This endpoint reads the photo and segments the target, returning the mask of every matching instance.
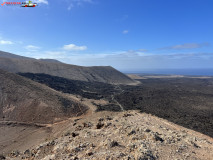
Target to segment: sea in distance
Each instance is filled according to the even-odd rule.
[[[207,68],[209,69],[204,68],[206,69],[144,69],[132,71],[124,71],[124,73],[129,74],[137,74],[154,75],[177,75],[194,76],[213,76],[213,68]]]

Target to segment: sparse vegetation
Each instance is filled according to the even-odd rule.
[[[43,74],[23,73],[19,73],[20,75],[28,78],[32,80],[46,85],[58,91],[60,91],[64,93],[75,94],[79,95],[85,98],[92,99],[100,99],[109,97],[112,93],[113,95],[114,87],[114,86],[109,84],[98,82],[89,82],[73,80],[60,77]]]
[[[7,158],[2,154],[0,154],[0,160],[5,160]]]
[[[179,78],[171,79],[148,79],[140,80],[143,84],[139,86],[121,86],[124,92],[115,96],[116,100],[122,105],[125,110],[139,109],[142,112],[149,113],[168,120],[183,126],[208,135],[213,137],[213,83],[213,79]]]
[[[121,111],[121,109],[115,101],[115,100],[121,104],[125,110],[132,110],[137,109],[143,112],[149,113],[169,120],[175,123],[183,126],[203,133],[213,137],[213,79],[179,78],[149,79],[144,79],[140,80],[142,84],[137,86],[129,86],[121,85],[118,87],[109,84],[90,82],[75,81],[53,76],[42,74],[35,74],[27,73],[21,75],[48,86],[65,93],[76,94],[81,96],[85,98],[99,99],[103,98],[108,100],[110,104],[103,105],[95,104],[97,108],[97,111]],[[112,94],[115,97],[112,100]]]

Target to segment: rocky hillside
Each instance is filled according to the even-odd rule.
[[[67,96],[48,87],[30,80],[22,77],[15,74],[6,72],[0,69],[0,121],[10,121],[32,123],[51,123],[59,121],[66,119],[70,117],[82,115],[86,112],[87,108],[86,106],[71,98]]]
[[[133,110],[138,109],[144,112],[149,113],[190,129],[192,129],[207,135],[213,137],[213,78],[195,78],[191,77],[173,78],[151,78],[137,77],[137,80],[142,83],[136,86],[126,85],[114,85],[97,82],[86,82],[66,79],[59,77],[42,74],[22,73],[21,75],[32,80],[46,85],[55,90],[65,93],[78,95],[88,99],[104,99],[109,101],[111,103],[104,105],[97,105],[97,111],[112,111]]]
[[[30,58],[22,56],[16,55],[11,53],[0,51],[0,57],[3,58],[10,58],[23,59],[33,59],[31,58]]]
[[[132,111],[130,112],[113,113],[107,112],[102,112],[96,113],[96,116],[92,115],[87,117],[82,117],[77,119],[73,119],[59,125],[61,126],[67,126],[62,135],[56,138],[51,138],[38,146],[24,151],[14,151],[6,155],[8,159],[12,159],[53,160],[65,159],[74,160],[93,160],[113,160],[117,159],[126,160],[153,160],[160,159],[164,160],[179,159],[210,160],[213,156],[212,149],[213,151],[213,140],[210,138],[199,133],[179,126],[162,119],[153,116],[148,114]]]
[[[11,54],[4,52],[0,52],[0,69],[15,73],[43,73],[51,75],[56,76],[62,77],[74,80],[88,81],[93,82],[93,81],[100,82],[116,84],[132,84],[136,82],[124,74],[109,66],[103,66],[85,67],[73,65],[66,64],[48,60],[46,61],[23,57]]]
[[[63,63],[59,61],[54,59],[38,59],[41,61],[49,62],[58,63]]]

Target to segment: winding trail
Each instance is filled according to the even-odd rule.
[[[124,109],[122,105],[116,100],[114,99],[114,95],[111,95],[112,100],[116,102],[115,103],[121,108],[121,111],[124,111]]]
[[[112,101],[116,102],[114,103],[116,104],[120,107],[121,111],[124,111],[124,109],[122,105],[114,98],[115,94],[115,91],[113,95],[111,95]],[[119,87],[121,86],[117,85],[116,85],[114,89],[119,90],[122,92],[118,94],[120,94],[124,92],[124,90]]]

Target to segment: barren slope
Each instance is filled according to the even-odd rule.
[[[6,152],[3,152],[3,157],[13,160],[25,159],[38,160],[59,160],[64,159],[75,160],[79,159],[81,160],[88,159],[95,160],[110,159],[108,160],[121,159],[125,160],[148,159],[152,160],[159,159],[165,160],[178,159],[211,160],[213,145],[213,139],[200,133],[181,127],[161,118],[137,111],[111,112],[107,111],[99,112],[95,112],[97,104],[106,104],[109,102],[102,100],[97,100],[87,99],[73,95],[68,95],[77,101],[82,99],[82,103],[91,108],[89,114],[59,122],[45,127],[39,131],[30,130],[32,136],[25,134],[28,141],[21,139],[15,139],[20,142],[14,143],[11,148],[8,144]],[[42,138],[46,137],[45,141],[40,139],[36,146],[34,140],[38,142],[38,135],[42,135]],[[46,127],[50,131],[48,136],[43,133]],[[20,131],[21,127],[17,132],[22,139],[23,131]],[[28,144],[29,148],[26,148]]]
[[[121,84],[131,84],[136,82],[124,74],[109,66],[103,66],[85,67],[55,62],[52,60],[51,62],[49,61],[38,60],[30,58],[23,57],[11,54],[4,52],[0,52],[0,69],[15,73],[21,72],[22,73],[43,73],[51,75],[56,76],[62,77],[75,80],[88,81],[92,81],[108,83]]]
[[[109,111],[117,111],[137,109],[141,110],[143,112],[150,113],[173,122],[177,124],[203,133],[212,137],[213,137],[213,78],[193,78],[189,77],[179,78],[159,78],[155,79],[151,78],[141,79],[137,81],[141,81],[141,85],[134,86],[126,85],[114,85],[97,82],[88,82],[78,81],[42,74],[38,74],[26,73],[21,75],[48,86],[54,89],[65,93],[76,94],[89,99],[104,99],[110,101],[110,104],[100,105],[96,106],[98,111],[108,110]]]
[[[73,119],[63,123],[57,124],[53,128],[64,131],[59,137],[52,137],[46,142],[41,144],[34,148],[21,152],[11,152],[11,154],[7,154],[8,159],[34,159],[38,160],[42,159],[44,160],[48,159],[56,160],[67,159],[71,160],[78,159],[82,160],[86,159],[97,160],[107,159],[112,160],[118,159],[127,160],[141,160],[151,160],[160,159],[165,160],[178,159],[211,160],[212,156],[213,142],[212,138],[210,138],[201,134],[179,126],[162,119],[155,117],[151,115],[134,111],[119,113],[107,112],[101,112],[93,114],[89,116],[83,117],[80,119]]]
[[[70,98],[48,87],[24,78],[15,74],[6,72],[0,69],[0,120],[9,121],[23,122],[32,123],[51,123],[65,119],[69,117],[76,116],[86,113],[87,107],[83,105],[77,101]]]

